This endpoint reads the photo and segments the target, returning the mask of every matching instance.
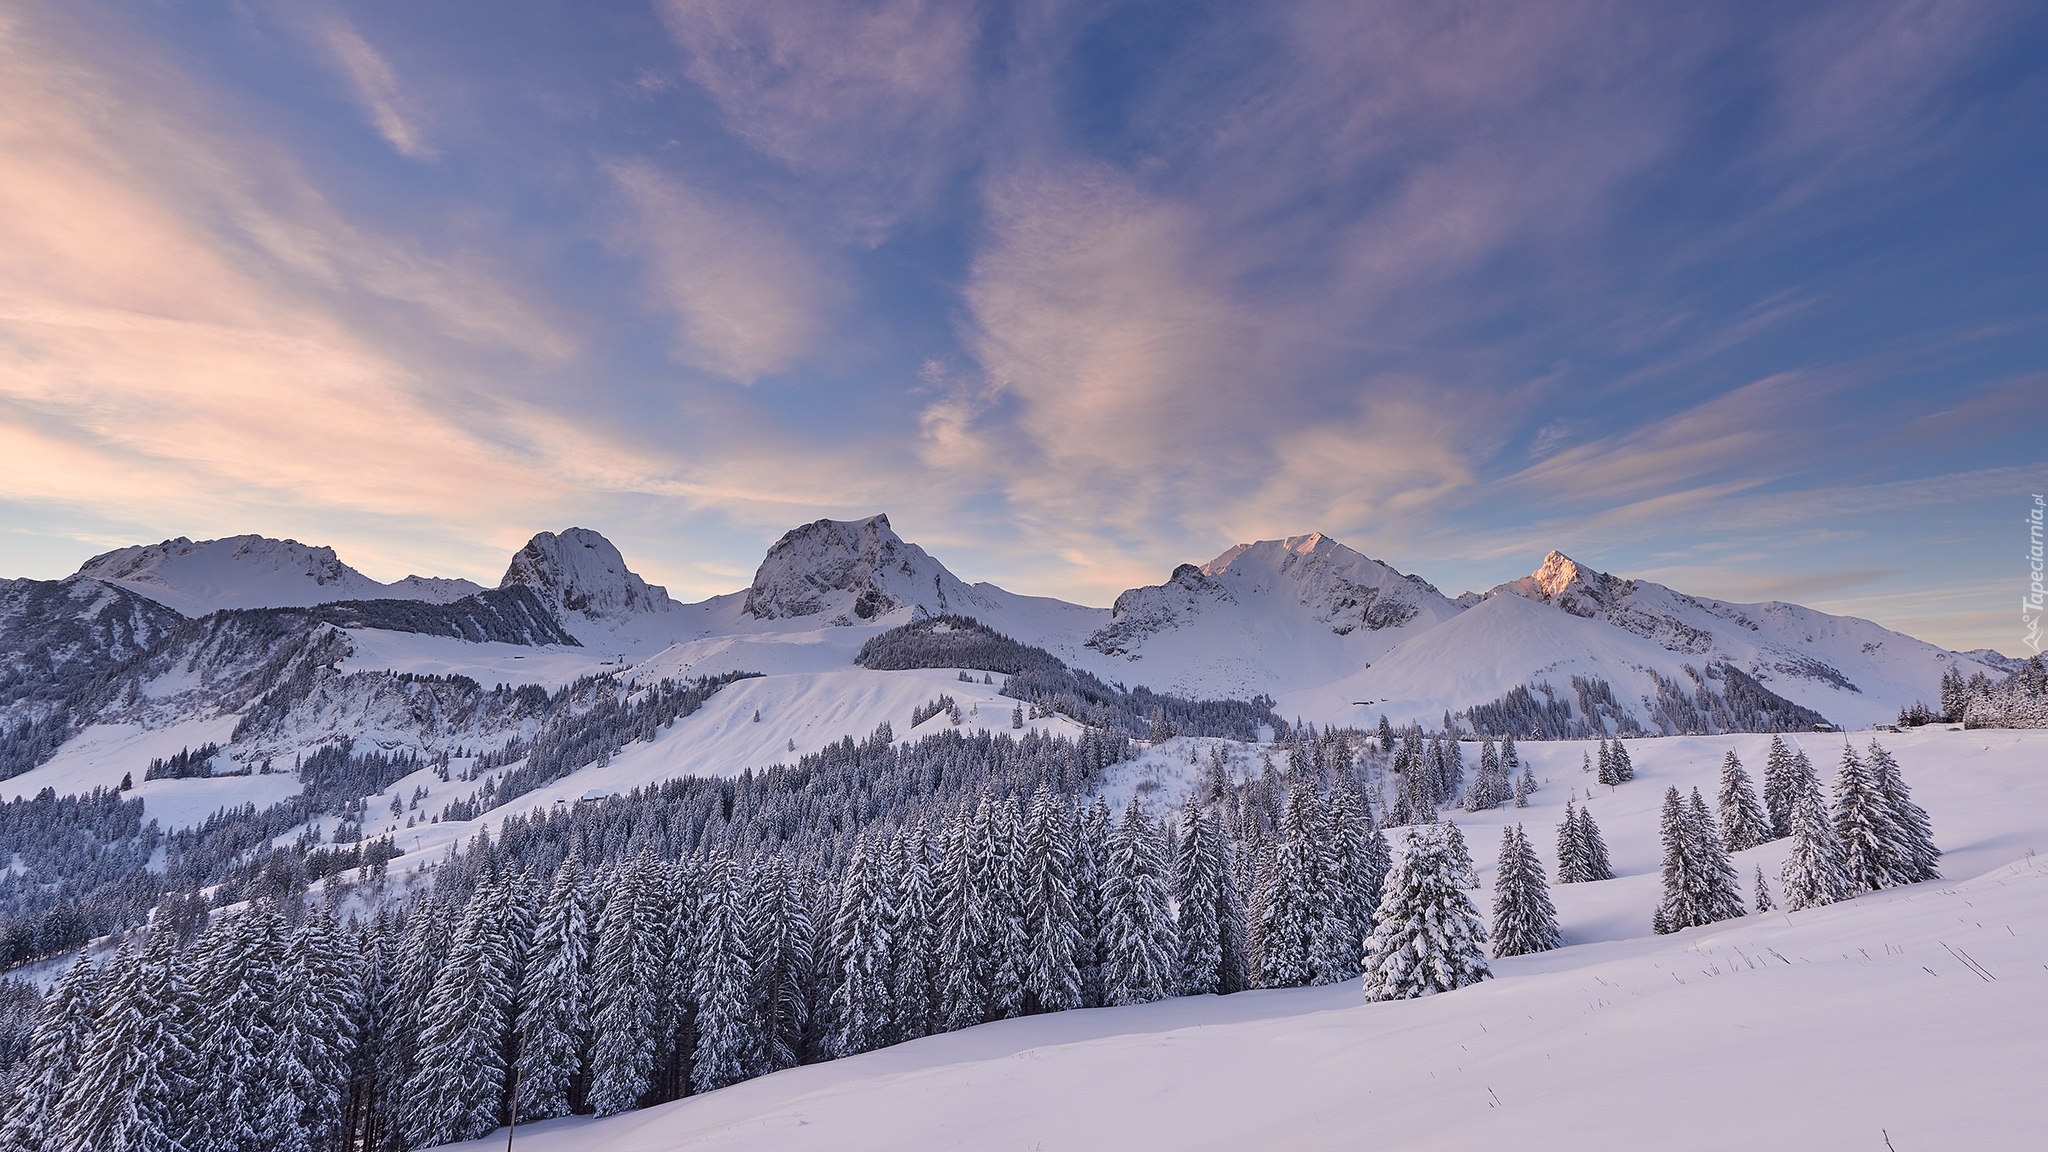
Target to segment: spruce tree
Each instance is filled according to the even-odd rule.
[[[1318,836],[1324,822],[1312,787],[1299,783],[1290,791],[1271,868],[1264,879],[1259,912],[1259,986],[1266,988],[1306,986],[1317,981],[1317,942],[1323,931],[1324,903],[1328,890],[1323,878],[1323,860]]]
[[[902,1039],[916,1039],[933,1031],[937,990],[940,974],[936,956],[937,938],[934,926],[935,900],[928,860],[928,834],[922,819],[916,825],[899,832],[892,847],[888,880],[893,880],[890,931],[891,1002],[894,1007],[896,1032]]]
[[[41,1018],[31,1034],[28,1054],[23,1066],[16,1070],[4,1121],[0,1121],[0,1147],[10,1152],[35,1152],[55,1148],[64,1135],[63,1099],[94,1048],[94,1033],[103,995],[100,973],[82,951],[45,998]]]
[[[1767,755],[1764,785],[1764,803],[1768,812],[1775,839],[1791,835],[1793,809],[1802,790],[1793,753],[1782,737],[1774,735]]]
[[[1097,1007],[1104,1003],[1102,962],[1105,921],[1104,893],[1110,845],[1113,831],[1106,803],[1099,795],[1080,817],[1076,842],[1074,882],[1076,916],[1079,932],[1077,964],[1081,977],[1083,1006]]]
[[[1579,838],[1584,847],[1585,854],[1583,859],[1586,881],[1595,882],[1613,879],[1614,875],[1604,838],[1587,804],[1578,811]]]
[[[1616,773],[1614,757],[1607,740],[1603,738],[1599,741],[1597,760],[1598,765],[1597,780],[1599,784],[1612,786],[1619,783]]]
[[[1613,764],[1612,769],[1615,784],[1625,783],[1633,780],[1635,775],[1631,758],[1624,741],[1618,735],[1613,742],[1612,753]]]
[[[1939,877],[1938,862],[1942,851],[1934,844],[1928,812],[1913,802],[1897,761],[1874,739],[1869,746],[1870,766],[1905,848],[1899,883],[1915,883]]]
[[[556,871],[548,898],[537,923],[529,978],[518,1017],[517,1113],[521,1122],[568,1116],[581,1101],[575,1098],[584,1082],[590,1023],[588,984],[592,949],[589,902],[579,857],[572,854]]]
[[[1104,879],[1103,981],[1105,1003],[1113,1007],[1163,999],[1173,988],[1177,945],[1168,897],[1168,885],[1152,826],[1138,808],[1134,796],[1112,838]]]
[[[1762,868],[1758,865],[1755,872],[1754,883],[1754,897],[1755,911],[1760,914],[1772,911],[1774,904]]]
[[[837,913],[832,926],[832,949],[835,959],[836,977],[832,993],[833,1022],[830,1048],[834,1056],[847,1056],[881,1047],[891,1042],[893,1012],[888,966],[890,944],[884,890],[869,861],[871,846],[866,835],[857,839],[842,880]]]
[[[419,1064],[408,1092],[418,1106],[408,1136],[416,1147],[480,1138],[504,1123],[502,1108],[508,1086],[507,1042],[514,992],[508,928],[510,893],[506,881],[493,879],[480,886],[468,901],[445,965],[441,968],[426,1005],[421,1026]]]
[[[942,896],[943,1017],[945,1030],[958,1030],[994,1019],[992,1001],[996,963],[993,950],[1001,934],[993,922],[999,914],[1000,895],[993,891],[994,863],[990,858],[992,814],[988,799],[984,795],[969,819],[950,821],[945,834],[945,886]]]
[[[342,1138],[344,1090],[358,1037],[353,1024],[360,1019],[364,977],[360,957],[344,940],[325,907],[305,920],[288,942],[281,990],[286,999],[280,1015],[279,1054],[274,1074],[279,1084],[273,1101],[280,1112],[272,1130],[292,1133],[308,1151],[336,1146]],[[288,1097],[298,1103],[297,1116],[284,1114]],[[273,1145],[282,1152],[290,1152],[290,1141]]]
[[[1026,1003],[1030,945],[1023,906],[1028,873],[1024,863],[1025,831],[1023,816],[1014,797],[1004,796],[990,804],[989,838],[982,861],[987,871],[982,883],[990,901],[989,927],[992,956],[989,997],[991,1018],[1002,1019],[1022,1014]]]
[[[1680,797],[1676,787],[1670,787],[1664,801],[1660,833],[1663,843],[1663,898],[1653,918],[1653,928],[1660,932],[1673,932],[1742,915],[1742,906],[1733,867],[1713,825],[1712,817],[1696,788],[1689,803]]]
[[[749,887],[748,914],[749,951],[754,964],[753,993],[756,1014],[762,1025],[757,1075],[797,1065],[802,1058],[804,1039],[810,1027],[810,988],[814,973],[816,940],[799,871],[779,852],[756,862]],[[873,884],[871,912],[877,929],[886,933],[887,907],[879,884]],[[887,937],[876,960],[878,977],[886,994],[888,975]]]
[[[1081,976],[1077,958],[1080,948],[1080,927],[1074,905],[1074,832],[1068,808],[1042,783],[1032,799],[1027,818],[1021,868],[1025,878],[1021,913],[1030,951],[1024,977],[1024,1011],[1029,1012],[1063,1011],[1081,1006]]]
[[[1563,944],[1541,863],[1519,824],[1504,830],[1496,870],[1492,934],[1495,957],[1520,955],[1554,949]]]
[[[1575,802],[1568,800],[1566,812],[1556,831],[1556,848],[1558,864],[1557,879],[1560,884],[1582,883],[1593,879],[1588,864],[1589,853],[1578,817]]]
[[[1462,869],[1449,846],[1447,830],[1436,825],[1408,829],[1404,851],[1388,873],[1373,932],[1363,958],[1365,998],[1372,1001],[1412,998],[1466,986],[1489,977],[1483,945],[1488,936],[1467,893]]]
[[[175,937],[168,930],[153,931],[142,953],[131,959],[125,946],[114,962],[103,1008],[76,1075],[69,1084],[61,1111],[65,1121],[63,1138],[45,1146],[83,1152],[154,1152],[179,1148],[189,1117],[193,1056],[185,1034],[191,996],[179,969]]]
[[[1851,890],[1849,879],[1843,867],[1841,846],[1829,821],[1817,781],[1808,778],[1792,799],[1792,810],[1789,818],[1791,846],[1780,873],[1780,887],[1786,910],[1795,911],[1831,904],[1847,896]]]
[[[743,904],[743,888],[730,857],[721,849],[714,849],[704,865],[699,916],[698,962],[693,973],[693,996],[697,1006],[697,1033],[691,1075],[693,1089],[706,1093],[744,1079],[758,1064],[757,1043],[761,1031],[751,990],[754,963],[748,952],[747,916]]]
[[[194,1034],[200,1088],[195,1112],[198,1126],[191,1143],[204,1152],[263,1152],[293,1137],[273,1130],[282,1106],[297,1103],[281,1097],[274,1075],[279,1067],[280,1011],[286,1001],[280,990],[285,945],[283,917],[267,901],[258,901],[242,913],[215,921],[200,939]],[[424,1115],[425,1103],[414,1097],[407,1102],[423,1110],[412,1115]]]
[[[1834,786],[1835,803],[1831,821],[1841,846],[1843,867],[1852,891],[1878,889],[1912,881],[1912,850],[1870,768],[1856,754],[1846,741]]]
[[[589,1107],[600,1117],[635,1109],[653,1088],[658,1034],[657,981],[668,969],[659,946],[659,927],[652,913],[654,877],[649,875],[647,860],[635,859],[616,866],[609,879],[605,903],[599,918],[592,967]]]
[[[1755,847],[1773,838],[1771,824],[1756,796],[1752,782],[1732,747],[1725,753],[1720,780],[1718,802],[1721,828],[1729,851],[1733,852]]]
[[[1216,827],[1191,793],[1181,811],[1178,830],[1178,849],[1174,856],[1174,900],[1178,910],[1177,932],[1180,949],[1175,987],[1177,995],[1207,995],[1225,992],[1224,966],[1226,926],[1224,892],[1230,881]]]
[[[1313,958],[1318,983],[1337,983],[1357,976],[1364,941],[1371,929],[1373,911],[1378,901],[1377,879],[1384,875],[1384,867],[1367,841],[1374,833],[1367,804],[1356,793],[1348,779],[1340,776],[1333,784],[1324,810],[1325,829],[1321,837],[1324,847],[1322,864],[1324,913]]]

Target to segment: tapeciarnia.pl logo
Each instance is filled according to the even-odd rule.
[[[2041,631],[2044,610],[2048,610],[2048,587],[2044,587],[2044,570],[2048,570],[2048,564],[2044,564],[2044,512],[2048,512],[2048,505],[2042,494],[2035,494],[2028,518],[2030,542],[2028,557],[2030,572],[2029,590],[2023,601],[2022,620],[2025,631],[2023,641],[2037,656],[2042,652]]]

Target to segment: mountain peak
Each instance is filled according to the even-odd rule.
[[[667,612],[673,605],[664,587],[650,585],[628,568],[621,553],[604,535],[592,530],[573,526],[560,533],[539,532],[513,558],[499,587],[525,586],[533,590],[553,611],[578,613],[587,619],[616,619],[639,613]]]
[[[788,531],[768,551],[747,593],[744,612],[757,619],[779,619],[829,614],[850,624],[854,618],[868,620],[908,604],[935,614],[964,610],[974,598],[967,586],[918,546],[900,539],[884,513],[859,520],[845,521],[821,519]]]
[[[90,558],[75,577],[95,579],[130,590],[191,617],[226,608],[293,607],[347,599],[370,599],[392,595],[388,588],[339,560],[334,548],[250,534],[197,542],[182,536],[155,544],[124,547]]]
[[[1552,605],[1574,615],[1592,617],[1613,606],[1635,588],[1633,583],[1583,565],[1557,550],[1550,550],[1532,575],[1503,584],[1497,590]]]

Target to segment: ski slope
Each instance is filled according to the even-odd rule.
[[[1366,1005],[1355,982],[1005,1021],[743,1083],[715,1093],[605,1120],[571,1118],[521,1128],[515,1146],[528,1152],[638,1152],[727,1149],[1357,1149],[1585,1148],[2018,1149],[2041,1146],[2036,1108],[2048,1002],[2048,732],[1937,731],[1883,737],[1933,820],[1947,879],[1798,913],[1773,912],[1657,938],[1647,931],[1656,889],[1655,812],[1666,784],[1710,786],[1730,745],[1757,771],[1766,740],[1747,736],[1633,742],[1639,779],[1593,798],[1619,879],[1553,888],[1568,946],[1555,952],[1494,962],[1495,980],[1419,1001]],[[1546,783],[1529,810],[1482,813],[1463,822],[1486,883],[1501,823],[1522,819],[1554,872],[1550,831],[1569,791],[1578,791],[1578,744],[1525,745]],[[1811,738],[1807,752],[1829,778],[1840,740]],[[1781,845],[1737,854],[1745,879],[1759,862],[1773,871]],[[505,1146],[504,1131],[457,1148],[473,1152]]]

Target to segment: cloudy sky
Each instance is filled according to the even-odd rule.
[[[1525,574],[1553,546],[1599,567],[1733,600],[1788,599],[1866,616],[1952,646],[2019,650],[2025,511],[2048,469],[2048,8],[2027,1],[1762,4],[1309,1],[971,4],[968,0],[260,3],[0,0],[0,575],[53,577],[118,544],[252,532],[330,544],[369,574],[495,577],[531,532],[581,523],[609,534],[644,573],[690,599],[743,586],[768,542],[797,522],[881,512],[965,578],[1095,603],[1243,540],[1321,530],[1455,593]]]

